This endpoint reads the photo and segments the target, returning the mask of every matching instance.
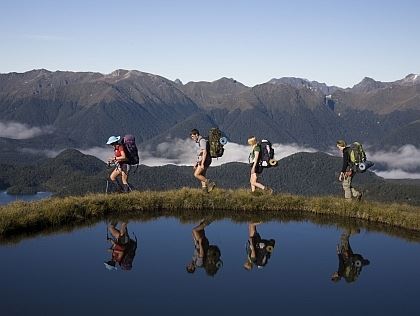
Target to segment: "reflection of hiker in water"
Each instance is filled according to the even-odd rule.
[[[350,236],[354,233],[360,233],[359,229],[355,232],[347,230],[341,234],[340,245],[337,245],[337,251],[339,262],[338,270],[330,277],[333,282],[338,282],[343,276],[347,283],[355,282],[361,272],[363,266],[370,264],[370,261],[365,259],[359,254],[354,254],[351,248],[349,241]]]
[[[262,239],[257,231],[256,226],[261,223],[250,223],[248,226],[249,236],[248,241],[246,247],[247,256],[247,260],[243,265],[246,270],[251,270],[255,264],[259,268],[263,267],[267,264],[275,245],[275,240],[273,239],[268,240]]]
[[[107,235],[107,240],[111,242],[112,244],[109,250],[112,253],[111,260],[107,261],[104,263],[107,269],[112,270],[116,270],[116,264],[118,263],[122,270],[131,270],[133,261],[136,253],[137,245],[137,239],[135,235],[133,240],[130,237],[127,228],[127,222],[122,222],[119,229],[116,228],[116,223],[112,223],[108,225],[108,229],[112,236],[110,239]]]
[[[214,276],[221,267],[222,267],[223,263],[220,258],[221,254],[220,249],[215,245],[210,245],[204,231],[205,227],[209,225],[211,221],[203,220],[194,228],[193,227],[192,234],[194,245],[194,253],[191,261],[186,267],[187,272],[194,273],[197,267],[206,269],[205,270],[208,276]]]

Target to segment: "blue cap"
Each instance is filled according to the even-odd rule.
[[[121,137],[119,136],[113,136],[109,137],[109,138],[106,144],[109,145],[115,143],[119,141]]]

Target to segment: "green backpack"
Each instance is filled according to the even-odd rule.
[[[366,156],[365,152],[361,143],[357,142],[353,142],[350,146],[350,159],[353,164],[357,165],[361,163],[366,161]]]
[[[209,132],[208,140],[209,146],[209,150],[211,158],[217,158],[222,156],[224,152],[224,148],[223,147],[227,142],[227,141],[226,137],[222,137],[222,134],[219,128],[211,128]]]

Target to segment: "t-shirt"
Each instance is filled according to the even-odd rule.
[[[259,152],[260,154],[261,150],[261,149],[259,145],[258,145],[254,147],[252,151],[250,156],[251,160],[251,163],[254,163],[255,157],[255,152]]]
[[[208,162],[210,158],[211,160],[210,154],[208,151],[208,145],[207,147],[208,142],[206,139],[201,136],[198,137],[197,143],[199,148],[197,152],[197,161],[200,162],[202,161],[202,157],[204,149],[207,153],[206,159]]]
[[[114,156],[117,157],[118,157],[122,156],[122,152],[124,152],[123,146],[121,145],[117,145],[114,150]]]

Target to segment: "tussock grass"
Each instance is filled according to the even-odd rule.
[[[184,188],[179,190],[131,192],[130,194],[93,194],[80,197],[50,198],[46,200],[30,202],[16,202],[0,207],[0,237],[4,238],[13,234],[59,229],[67,225],[81,224],[113,216],[132,216],[159,211],[169,212],[182,217],[182,212],[194,211],[198,213],[204,213],[224,210],[224,214],[246,214],[250,216],[260,216],[268,213],[277,214],[307,213],[313,215],[339,216],[345,218],[359,219],[375,223],[384,224],[420,232],[420,207],[416,207],[402,204],[386,204],[374,202],[347,202],[343,198],[329,197],[307,197],[284,194],[269,195],[264,192],[251,193],[245,189],[233,190],[214,189],[210,194],[206,194],[197,189]]]

